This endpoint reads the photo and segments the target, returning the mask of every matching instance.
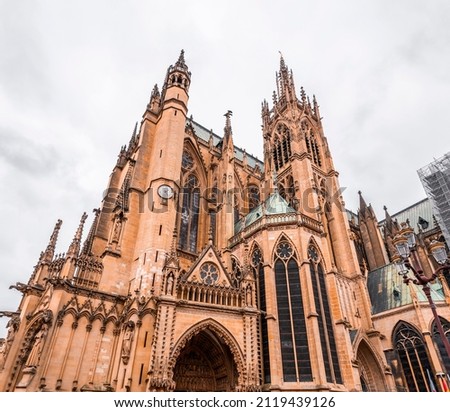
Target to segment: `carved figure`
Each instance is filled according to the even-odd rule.
[[[32,348],[25,364],[26,367],[37,367],[39,364],[43,348],[48,332],[48,326],[45,322],[41,328],[36,335],[33,344]]]

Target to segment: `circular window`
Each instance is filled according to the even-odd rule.
[[[261,251],[259,249],[255,249],[252,255],[252,263],[253,267],[256,267],[261,263],[262,259]]]
[[[308,257],[312,260],[316,262],[319,260],[319,256],[317,251],[315,247],[311,246],[308,249]]]
[[[291,257],[293,253],[293,251],[292,247],[288,242],[284,241],[283,241],[278,244],[276,252],[279,257],[283,259],[287,259]]]
[[[219,277],[218,270],[216,266],[214,264],[210,263],[206,263],[201,266],[200,271],[200,276],[204,283],[204,284],[208,285],[212,285],[216,283]]]

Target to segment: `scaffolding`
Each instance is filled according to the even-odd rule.
[[[450,152],[417,171],[425,191],[433,206],[433,210],[437,221],[442,231],[447,244],[450,245]]]

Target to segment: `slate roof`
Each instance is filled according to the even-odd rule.
[[[408,285],[403,282],[402,277],[398,275],[395,264],[392,263],[369,272],[367,280],[367,285],[372,305],[372,314],[378,314],[388,310],[408,305],[412,303],[412,299]],[[430,284],[432,300],[436,302],[445,300],[441,283],[437,279],[434,283]],[[419,302],[426,302],[427,300],[421,286],[411,284],[416,291]],[[409,277],[414,278],[412,272]]]

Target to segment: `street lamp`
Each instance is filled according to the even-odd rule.
[[[413,283],[422,286],[423,291],[426,296],[433,314],[436,325],[449,359],[450,359],[450,344],[446,336],[439,317],[436,310],[436,306],[431,296],[431,291],[429,283],[437,278],[439,272],[450,268],[450,265],[446,264],[448,259],[447,253],[443,242],[433,241],[430,246],[430,251],[437,262],[440,266],[437,271],[428,277],[424,275],[418,256],[416,248],[416,238],[413,230],[407,223],[403,223],[400,232],[393,238],[393,243],[397,250],[398,254],[394,256],[393,260],[396,265],[398,273],[402,276],[405,284]],[[408,270],[412,271],[414,278],[408,277]]]

